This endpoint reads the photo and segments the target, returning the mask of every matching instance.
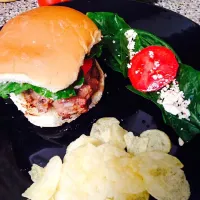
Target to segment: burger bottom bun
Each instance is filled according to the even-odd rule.
[[[54,108],[49,109],[48,112],[44,113],[39,113],[37,109],[29,106],[24,97],[23,94],[16,95],[13,93],[11,93],[10,96],[11,99],[16,106],[17,106],[18,110],[22,111],[27,119],[28,119],[28,121],[37,126],[44,127],[56,127],[60,126],[65,123],[69,123],[79,117],[82,114],[76,113],[78,114],[73,114],[69,119],[65,119],[63,120],[61,116],[59,116]],[[104,74],[100,66],[96,60],[96,66],[98,69],[100,73],[100,85],[99,89],[96,93],[95,92],[91,98],[91,104],[89,105],[89,109],[93,108],[100,100],[102,96],[104,88]]]

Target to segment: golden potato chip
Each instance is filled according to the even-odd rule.
[[[128,132],[128,133],[124,135],[124,139],[126,144],[127,150],[130,153],[134,155],[142,152],[146,152],[147,150],[147,148],[149,140],[148,138],[142,138],[135,136],[134,136],[132,132]]]
[[[58,183],[59,182],[62,168],[62,163],[61,159],[57,156],[51,158],[49,162],[45,168],[44,167],[44,171],[43,176],[36,180],[22,195],[22,196],[27,198],[31,200],[47,200],[51,198],[54,194],[56,190]]]
[[[138,154],[134,157],[133,158],[133,162],[135,166],[139,166],[138,165],[142,168],[160,167],[161,166],[168,167],[183,168],[183,164],[180,161],[180,160],[175,157],[170,155],[163,152],[144,152],[139,154]]]
[[[162,152],[144,152],[133,157],[133,164],[136,170],[143,178],[145,185],[146,190],[154,197],[159,200],[175,200],[173,199],[180,200],[187,200],[190,195],[189,185],[182,170],[183,165],[177,158]]]
[[[60,180],[58,189],[55,195],[55,200],[64,199],[75,199],[100,200],[105,199],[108,197],[116,197],[117,200],[125,199],[126,194],[136,194],[145,191],[144,183],[142,177],[138,174],[133,171],[132,164],[132,156],[123,150],[109,143],[106,143],[99,146],[95,146],[91,144],[87,144],[67,153],[65,157],[63,166],[62,175]]]
[[[89,137],[91,136],[81,135],[79,138],[72,142],[71,142],[67,148],[67,152],[70,152],[76,149],[81,146],[89,144],[89,143],[95,145],[93,146],[98,146],[103,143],[99,140],[95,138]]]
[[[90,134],[90,136],[99,140],[104,143],[109,143],[114,145],[122,149],[124,149],[126,146],[124,139],[124,135],[128,132],[122,128],[119,124],[120,123],[116,118],[112,118],[112,117],[110,118],[103,118],[99,119],[96,123],[93,124]]]
[[[105,199],[108,200],[148,200],[150,195],[149,194],[147,191],[146,191],[136,194],[125,195],[125,196],[123,195],[122,197],[121,195],[117,197],[112,197]]]
[[[161,131],[156,129],[151,129],[153,130],[149,130],[145,131],[142,133],[140,135],[141,138],[148,138],[148,143],[146,151],[161,151],[166,153],[170,152],[171,148],[171,142],[169,138],[165,133]]]
[[[166,134],[160,131],[156,130],[145,131],[138,137],[127,131],[122,128],[118,120],[114,118],[101,118],[93,125],[90,136],[82,135],[68,146],[63,164],[60,158],[56,156],[51,159],[45,168],[34,165],[29,173],[34,183],[21,195],[31,200],[59,200],[63,199],[72,200],[78,200],[82,199],[93,200],[148,200],[150,195],[159,200],[187,200],[190,195],[190,190],[189,185],[182,170],[183,164],[175,157],[166,153],[170,151],[171,145],[170,140]],[[126,146],[128,153],[125,150]]]
[[[126,200],[148,200],[149,198],[149,193],[146,191],[144,191],[144,192],[136,194],[132,194],[127,196]]]
[[[103,126],[103,124],[106,128],[106,126],[110,126],[114,124],[118,124],[119,125],[120,124],[119,120],[115,119],[117,118],[111,117],[104,117],[99,119],[98,119],[95,124],[97,124]]]
[[[45,170],[43,170],[45,169],[35,164],[34,163],[31,169],[31,171],[29,171],[29,175],[31,176],[31,180],[34,182],[35,182],[40,179],[43,175]]]
[[[157,168],[141,169],[141,174],[143,177],[146,189],[153,197],[159,200],[188,200],[190,196],[190,189],[189,184],[185,177],[184,173],[181,169],[177,168],[167,168],[160,167],[162,168]]]

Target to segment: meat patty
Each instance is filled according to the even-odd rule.
[[[86,99],[86,100],[90,99],[93,93],[92,87],[89,85],[83,85],[78,91],[78,96]]]
[[[32,90],[27,90],[29,91],[24,92],[24,97],[27,102],[28,103],[30,107],[35,107],[37,108],[39,112],[43,112],[43,113],[47,112],[50,107],[51,107],[51,103],[54,102],[50,99],[46,98],[42,96],[41,96]]]
[[[40,113],[41,112],[46,113],[49,109],[50,108],[54,107],[58,114],[59,115],[64,119],[70,118],[73,114],[80,114],[84,113],[88,111],[88,104],[92,101],[90,101],[92,96],[99,88],[99,83],[100,75],[98,70],[94,65],[89,72],[85,75],[85,81],[83,85],[77,90],[77,96],[65,99],[56,100],[54,101],[50,99],[41,96],[32,90],[25,91],[23,94],[25,99],[31,107],[36,107]]]
[[[85,76],[85,80],[88,85],[90,85],[93,91],[93,93],[97,91],[99,89],[99,85],[100,75],[98,69],[95,67],[93,67]]]
[[[66,119],[73,115],[74,114],[80,114],[84,113],[88,111],[87,100],[84,98],[83,98],[76,96],[77,97],[72,97],[68,99],[63,99],[57,100],[53,102],[53,106],[56,110],[58,114],[58,115],[62,116],[62,119]]]

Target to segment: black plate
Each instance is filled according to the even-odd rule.
[[[125,89],[125,81],[121,75],[110,70],[102,60],[100,63],[107,74],[105,91],[101,102],[93,109],[88,113],[83,115],[75,121],[58,128],[39,128],[31,125],[9,100],[4,101],[0,99],[0,200],[17,200],[22,199],[21,194],[31,183],[30,179],[27,173],[32,163],[37,163],[43,167],[51,157],[57,154],[63,157],[67,145],[82,134],[88,134],[93,122],[100,117],[111,116],[118,118],[120,120],[123,127],[138,134],[147,129],[156,128],[163,130],[168,133],[173,143],[172,154],[176,155],[185,165],[184,170],[191,187],[192,194],[190,199],[195,200],[200,199],[199,179],[198,163],[200,163],[200,137],[196,137],[196,139],[180,148],[177,143],[178,138],[172,129],[164,124],[159,110],[155,105],[132,93]],[[88,1],[81,0],[63,4],[61,5],[73,7],[83,12],[92,11],[108,11],[115,12],[122,16],[132,27],[149,31],[162,38],[174,48],[181,58],[184,63],[191,65],[198,69],[199,63],[199,53],[198,48],[200,45],[200,27],[191,21],[173,12],[154,6],[133,1],[122,0],[118,1],[114,0]]]

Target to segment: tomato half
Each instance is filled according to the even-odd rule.
[[[38,0],[39,7],[40,6],[47,6],[52,5],[63,2],[67,2],[71,0]]]
[[[173,52],[169,49],[165,47],[159,46],[150,46],[148,47],[143,49],[132,58],[131,63],[131,68],[129,68],[128,73],[129,78],[134,88],[140,91],[145,92],[157,91],[168,84],[173,81],[176,76],[179,64]]]
[[[93,60],[91,59],[87,59],[83,61],[85,62],[84,63],[82,67],[81,67],[84,73],[85,76],[88,72],[89,72],[92,67],[93,63]]]

